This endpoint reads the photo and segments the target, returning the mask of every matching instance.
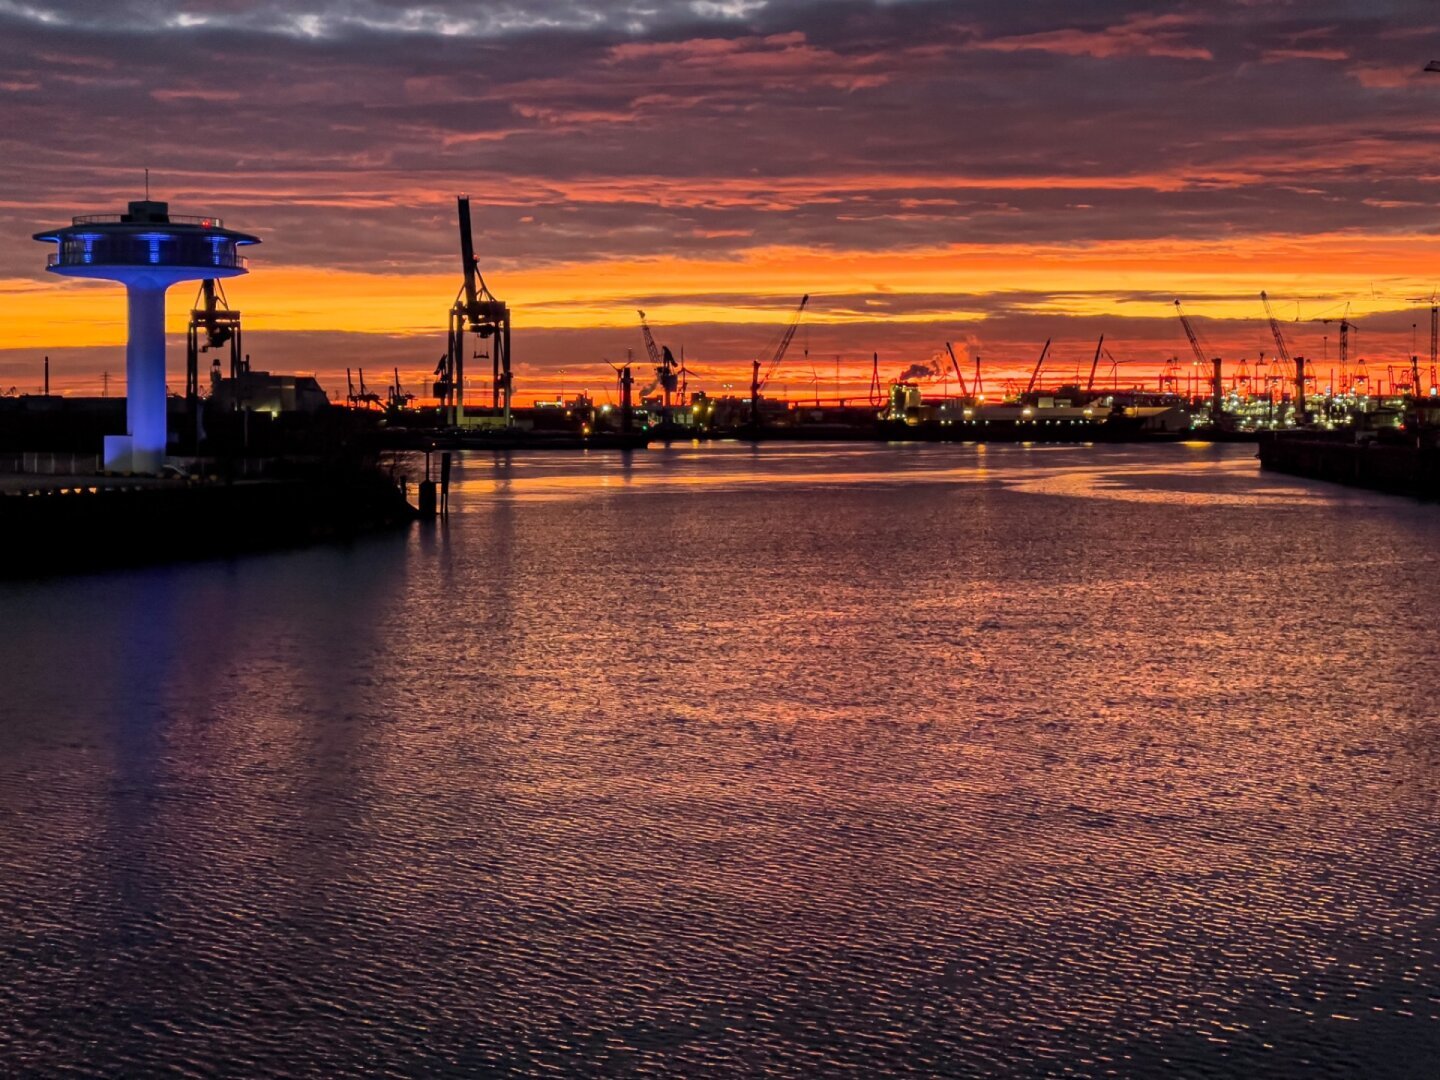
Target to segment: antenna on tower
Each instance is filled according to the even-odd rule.
[[[145,167],[144,171],[145,181],[145,196],[147,202],[150,198],[150,192],[149,169]]]

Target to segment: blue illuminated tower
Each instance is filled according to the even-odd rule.
[[[128,296],[127,393],[127,435],[106,437],[104,450],[105,468],[120,472],[158,473],[166,451],[165,292],[172,285],[185,280],[233,277],[247,272],[246,261],[236,253],[240,246],[260,243],[256,237],[225,229],[219,218],[170,216],[167,202],[132,201],[126,214],[77,216],[70,226],[35,234],[35,240],[57,243],[57,252],[48,257],[48,271],[61,275],[123,281]]]

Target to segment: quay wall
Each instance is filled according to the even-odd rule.
[[[1259,457],[1263,468],[1287,474],[1424,499],[1440,499],[1440,449],[1418,443],[1357,443],[1287,433],[1263,437],[1259,444]]]

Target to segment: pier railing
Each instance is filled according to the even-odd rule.
[[[275,459],[248,457],[232,458],[168,457],[165,476],[136,476],[106,472],[99,455],[63,452],[28,451],[20,453],[0,454],[0,500],[18,497],[102,495],[133,491],[149,491],[179,487],[228,485],[237,482],[290,477],[286,469],[277,470]]]
[[[112,266],[142,266],[149,265],[205,268],[209,267],[248,270],[248,261],[245,257],[224,252],[216,253],[205,253],[201,259],[149,258],[147,249],[145,258],[126,259],[121,258],[94,257],[89,253],[56,252],[47,256],[47,268],[95,265]]]
[[[100,460],[98,455],[61,452],[34,451],[0,455],[0,474],[12,474],[57,476],[96,475],[100,470]]]
[[[170,214],[164,222],[147,222],[143,224],[179,224],[199,226],[205,228],[224,228],[223,219],[212,216],[176,215]],[[92,214],[72,217],[73,225],[136,223],[128,220],[129,215],[117,214]]]

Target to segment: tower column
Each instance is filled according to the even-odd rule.
[[[127,348],[127,431],[131,439],[132,469],[138,472],[158,472],[165,455],[167,440],[167,417],[164,320],[165,310],[165,286],[139,281],[127,285],[129,332]]]

